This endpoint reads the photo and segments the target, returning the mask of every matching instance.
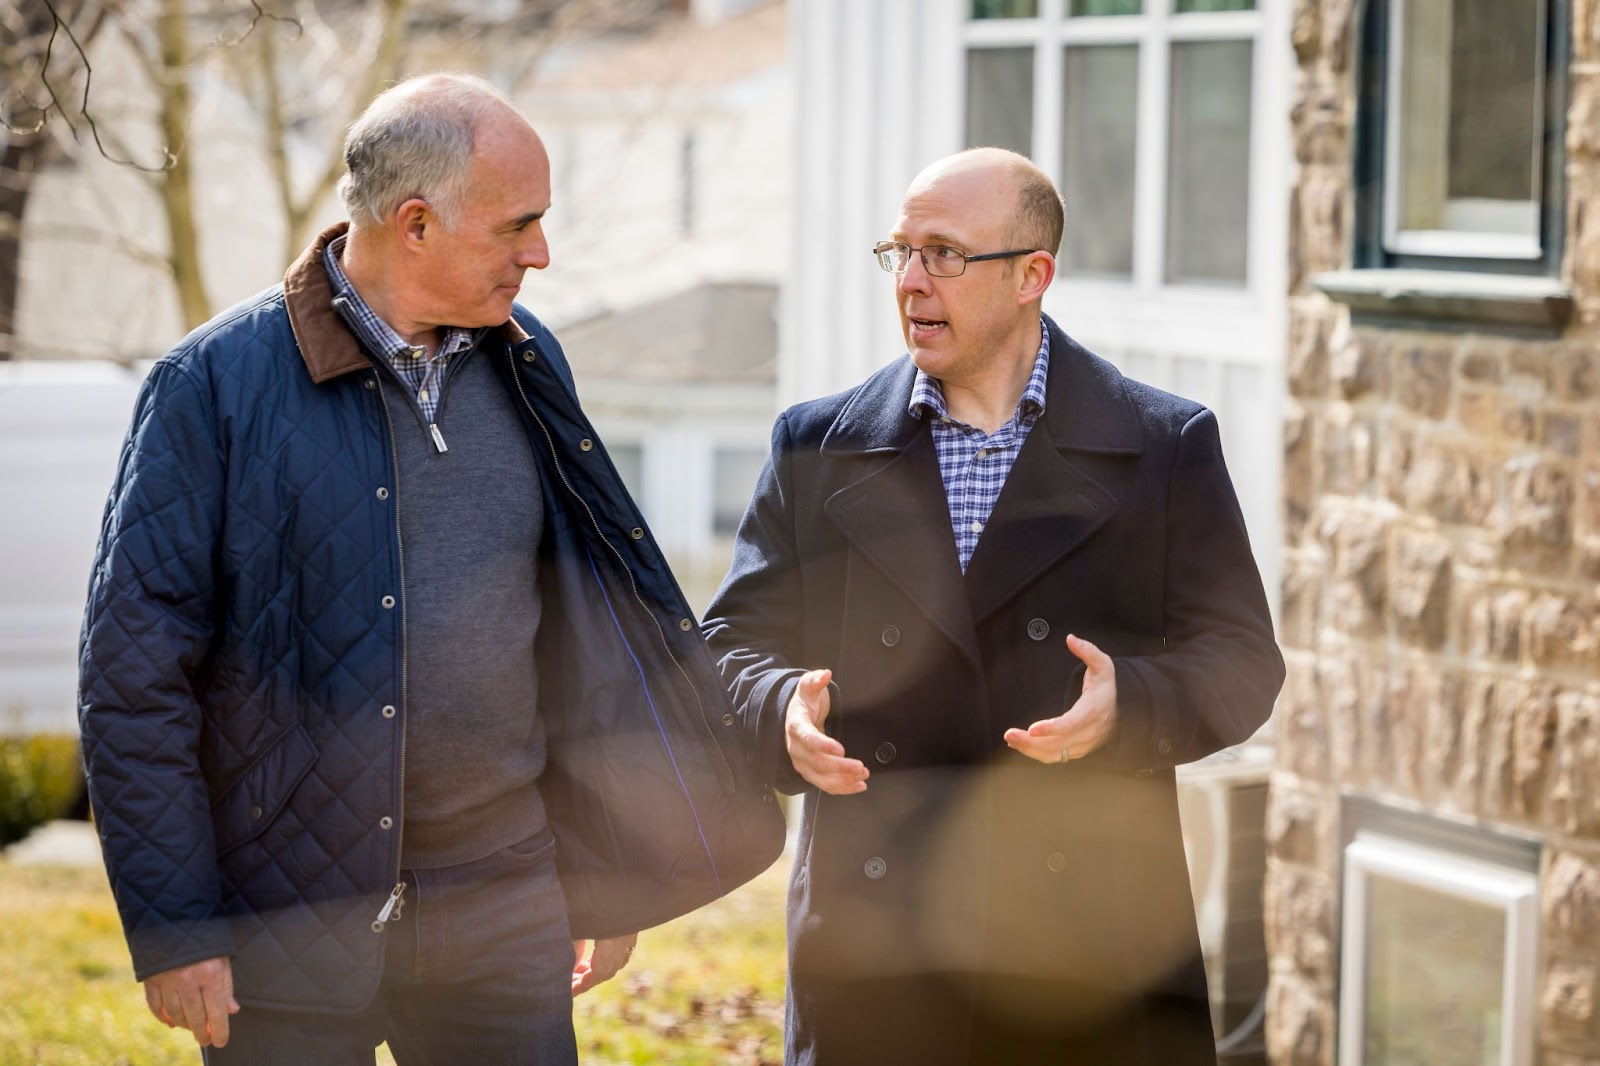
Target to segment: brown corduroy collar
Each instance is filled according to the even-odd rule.
[[[348,222],[340,222],[323,231],[289,268],[284,279],[284,298],[292,329],[303,360],[314,382],[320,384],[349,372],[370,368],[372,361],[333,305],[334,291],[323,262],[324,251],[331,241],[348,230]],[[527,334],[512,318],[498,328],[508,343],[515,344],[527,339]]]

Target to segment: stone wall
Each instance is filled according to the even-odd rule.
[[[1280,620],[1289,673],[1278,711],[1279,749],[1269,816],[1265,909],[1271,970],[1267,1043],[1275,1066],[1329,1066],[1335,1059],[1339,901],[1339,796],[1353,794],[1537,834],[1543,840],[1538,1041],[1544,1066],[1600,1066],[1600,343],[1600,0],[1572,0],[1574,37],[1568,139],[1568,230],[1564,276],[1575,297],[1574,321],[1560,339],[1536,342],[1486,334],[1351,327],[1347,311],[1311,288],[1312,274],[1349,267],[1357,4],[1350,0],[1297,0],[1293,33],[1300,71],[1292,117],[1299,172],[1291,206],[1291,327],[1284,465],[1285,551]]]

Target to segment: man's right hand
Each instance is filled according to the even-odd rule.
[[[864,791],[869,773],[864,763],[857,759],[847,758],[842,744],[821,731],[830,709],[829,685],[831,670],[812,670],[803,675],[786,709],[785,720],[786,749],[796,770],[804,780],[826,793],[837,795],[855,794]]]
[[[147,1004],[154,1015],[169,1026],[189,1029],[200,1046],[225,1047],[229,1037],[229,1016],[241,1009],[234,997],[230,958],[218,957],[197,962],[155,974],[144,981]]]

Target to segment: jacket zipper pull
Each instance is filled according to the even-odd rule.
[[[403,881],[396,884],[372,925],[373,932],[378,933],[383,931],[386,923],[396,914],[400,905],[406,886]]]
[[[437,452],[442,454],[448,451],[447,447],[441,432],[436,423],[429,423],[429,429]]]

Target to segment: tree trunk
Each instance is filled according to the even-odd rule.
[[[186,329],[194,329],[212,316],[211,304],[206,292],[199,251],[190,145],[186,143],[192,120],[192,105],[189,80],[189,55],[187,16],[183,0],[164,0],[158,22],[160,57],[161,132],[167,151],[173,155],[172,166],[161,174],[158,181],[167,224],[170,262]]]
[[[17,322],[16,313],[20,276],[22,239],[21,228],[33,177],[50,142],[44,134],[7,134],[7,140],[0,158],[0,361],[17,357]]]

